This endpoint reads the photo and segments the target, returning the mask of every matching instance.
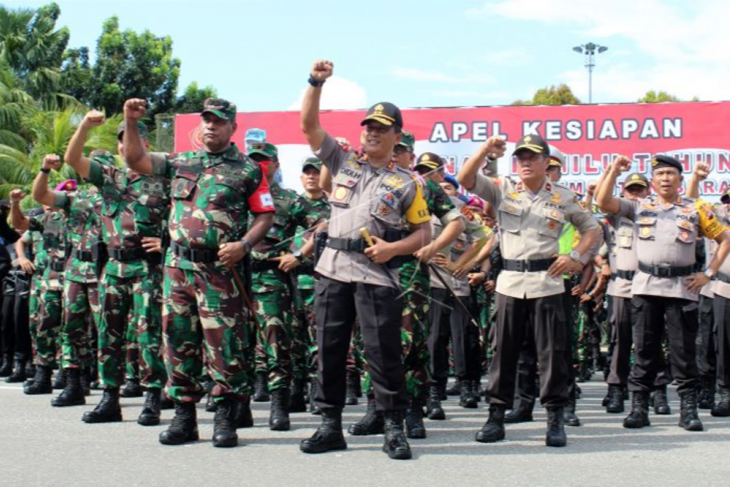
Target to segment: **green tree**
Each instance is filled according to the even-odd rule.
[[[523,105],[549,105],[553,106],[562,105],[577,105],[582,103],[572,92],[569,86],[565,84],[561,84],[557,86],[551,86],[547,88],[541,88],[535,93],[532,100],[523,101],[519,100],[512,103],[512,105],[522,106]]]
[[[134,97],[148,99],[150,115],[169,112],[175,106],[180,66],[180,60],[172,56],[172,40],[169,36],[157,37],[147,30],[139,34],[132,30],[120,31],[118,18],[114,16],[104,22],[96,48],[96,60],[93,66],[88,61],[88,50],[79,49],[66,52],[63,68],[65,88],[87,105],[103,110],[109,115],[121,112],[126,99]]]
[[[204,101],[208,98],[217,98],[217,90],[210,85],[200,89],[197,82],[191,82],[185,90],[184,94],[178,98],[172,110],[173,113],[196,113],[200,111]]]
[[[687,100],[682,100],[674,95],[668,93],[664,91],[660,91],[650,90],[641,98],[636,101],[642,103],[651,103],[674,102],[681,102]],[[699,101],[698,97],[693,97],[690,101]]]

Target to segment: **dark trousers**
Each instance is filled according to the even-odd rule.
[[[614,345],[611,356],[610,373],[607,380],[608,385],[626,387],[631,368],[631,358],[633,342],[633,323],[631,299],[619,297],[612,297],[612,313]],[[661,364],[656,378],[654,382],[654,388],[664,387],[671,382],[669,373],[663,351],[661,351],[660,356]]]
[[[699,307],[699,326],[696,343],[697,349],[697,360],[698,370],[701,378],[714,385],[716,370],[715,336],[713,310],[713,298],[709,298],[705,296],[700,296]]]
[[[17,293],[14,302],[13,313],[15,328],[15,359],[24,362],[32,359],[32,343],[30,334],[29,319],[29,292]]]
[[[430,311],[431,328],[428,340],[428,346],[431,359],[432,381],[437,384],[444,384],[448,381],[449,367],[449,339],[451,339],[454,362],[455,374],[457,378],[465,380],[478,380],[480,376],[479,350],[479,331],[471,321],[469,314],[461,305],[457,303],[449,291],[435,288],[431,290],[433,298]],[[468,298],[460,298],[467,307]]]
[[[717,378],[719,387],[730,388],[730,299],[721,296],[716,294],[713,303],[716,331],[716,339],[715,343],[716,347]]]
[[[359,325],[378,410],[404,410],[408,403],[406,392],[405,373],[402,361],[402,350],[400,332],[403,301],[397,289],[360,283],[347,283],[323,277],[315,285],[315,310],[317,323],[318,365],[319,384],[315,403],[322,409],[344,409],[346,389],[346,364],[353,328],[356,318]]]
[[[15,297],[14,292],[13,294],[3,294],[0,306],[0,350],[4,356],[9,356],[14,353],[15,345],[15,326],[13,316],[13,312]]]
[[[508,408],[512,407],[515,389],[516,370],[520,351],[528,335],[532,335],[535,345],[540,381],[540,401],[547,408],[565,406],[568,402],[568,383],[569,377],[567,355],[567,329],[564,303],[561,295],[556,295],[532,299],[519,299],[497,293],[497,313],[493,357],[490,368],[490,379],[487,389],[487,396],[492,404],[500,405]]]
[[[662,338],[666,327],[668,341],[671,372],[678,385],[677,390],[680,395],[697,388],[699,377],[696,358],[696,341],[698,329],[698,303],[683,299],[643,295],[635,295],[630,302],[634,319],[634,364],[628,380],[629,390],[633,392],[650,392],[654,387],[655,380],[662,367]]]

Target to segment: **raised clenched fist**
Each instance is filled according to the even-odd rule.
[[[613,162],[612,167],[619,173],[623,173],[629,171],[631,167],[632,163],[631,159],[623,155],[619,155]]]
[[[705,162],[698,162],[695,166],[693,171],[696,177],[700,180],[705,180],[709,176],[710,170],[710,165]]]
[[[124,105],[124,113],[125,119],[135,122],[139,120],[145,116],[147,107],[147,102],[142,99],[128,99]]]
[[[312,78],[318,81],[324,81],[332,76],[334,66],[332,62],[328,60],[318,60],[313,63],[312,69],[310,74]]]
[[[9,198],[12,204],[13,203],[18,203],[23,200],[26,195],[25,194],[21,189],[13,189],[9,194]]]
[[[91,128],[96,127],[102,125],[105,121],[105,116],[102,112],[95,110],[90,110],[85,116],[82,123],[86,128]]]
[[[43,168],[50,170],[59,170],[62,164],[60,157],[56,154],[49,154],[44,157],[43,164]]]
[[[505,155],[506,149],[506,141],[501,137],[496,135],[491,137],[483,144],[482,148],[488,158],[492,159],[496,159],[500,158]]]

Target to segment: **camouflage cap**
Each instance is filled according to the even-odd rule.
[[[322,163],[322,161],[316,157],[308,157],[303,161],[302,166],[302,172],[306,171],[307,168],[312,167],[319,171],[321,171]]]
[[[265,143],[261,145],[254,147],[249,151],[247,155],[253,159],[257,161],[264,160],[269,160],[278,162],[278,150],[275,145],[269,143]]]
[[[206,113],[211,113],[222,119],[229,120],[227,121],[235,122],[237,108],[235,104],[223,99],[205,99],[203,107],[201,114],[202,115]]]
[[[149,131],[146,125],[141,121],[137,121],[137,125],[140,136],[144,138],[149,138]],[[117,139],[120,140],[126,128],[126,120],[119,124],[117,131]]]
[[[412,152],[414,150],[415,142],[415,138],[412,133],[411,133],[407,131],[403,131],[402,133],[402,137],[401,141],[395,146],[404,146],[411,149]]]

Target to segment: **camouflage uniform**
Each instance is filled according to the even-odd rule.
[[[99,370],[102,386],[113,388],[120,387],[124,380],[125,342],[128,324],[133,327],[139,350],[140,384],[147,389],[161,389],[166,379],[161,349],[162,336],[161,321],[161,287],[162,277],[159,254],[149,254],[142,248],[142,237],[162,238],[169,205],[168,180],[162,177],[143,175],[124,168],[115,167],[113,154],[103,151],[96,151],[91,154],[88,180],[99,188],[103,200],[101,213],[102,235],[109,257],[100,285],[101,321],[99,325]]]
[[[292,288],[292,276],[278,269],[279,262],[267,260],[279,256],[288,249],[298,227],[309,228],[316,223],[309,204],[292,190],[282,188],[277,182],[271,182],[270,189],[276,211],[273,225],[263,240],[252,253],[252,287],[256,302],[256,311],[261,327],[258,331],[256,357],[256,372],[268,372],[269,391],[290,387],[292,376],[292,364],[291,349],[294,329]]]
[[[32,241],[35,254],[34,261],[36,268],[31,285],[30,317],[31,335],[36,351],[37,365],[55,367],[58,353],[61,347],[59,336],[62,324],[62,298],[64,261],[66,260],[65,225],[66,219],[62,213],[56,211],[43,214],[29,219],[29,237]]]
[[[74,193],[55,192],[54,207],[62,209],[66,212],[66,243],[70,250],[63,277],[63,308],[65,312],[64,321],[61,332],[62,352],[62,368],[78,368],[82,365],[91,365],[94,359],[93,326],[98,326],[99,320],[98,274],[97,265],[99,244],[101,244],[101,227],[99,217],[101,206],[101,196],[95,190],[80,190]],[[89,315],[94,323],[88,322]]]
[[[244,306],[240,290],[236,287],[231,270],[221,264],[217,256],[221,243],[241,241],[246,231],[249,212],[261,213],[274,211],[266,182],[259,167],[243,155],[233,143],[223,154],[212,155],[205,152],[188,152],[172,156],[152,154],[154,174],[171,179],[171,208],[169,223],[171,246],[166,255],[163,288],[163,335],[168,376],[167,392],[176,402],[198,402],[205,392],[198,381],[204,372],[203,357],[204,352],[215,384],[210,394],[218,401],[229,395],[241,396],[250,393],[251,380],[250,359],[252,351],[250,340],[250,311]]]
[[[302,259],[301,265],[297,267],[298,275],[298,285],[306,322],[301,325],[301,347],[305,348],[306,352],[297,352],[296,357],[294,354],[297,347],[292,348],[295,378],[304,379],[308,377],[314,379],[316,375],[317,360],[316,325],[314,311],[314,294],[315,280],[313,274],[314,263],[311,257]],[[305,199],[310,208],[310,215],[317,220],[328,220],[330,215],[330,206],[326,197],[315,200],[309,199],[305,193],[300,196]],[[301,247],[302,243],[311,237],[311,232],[304,231],[297,236],[297,240],[301,240],[298,246]]]

